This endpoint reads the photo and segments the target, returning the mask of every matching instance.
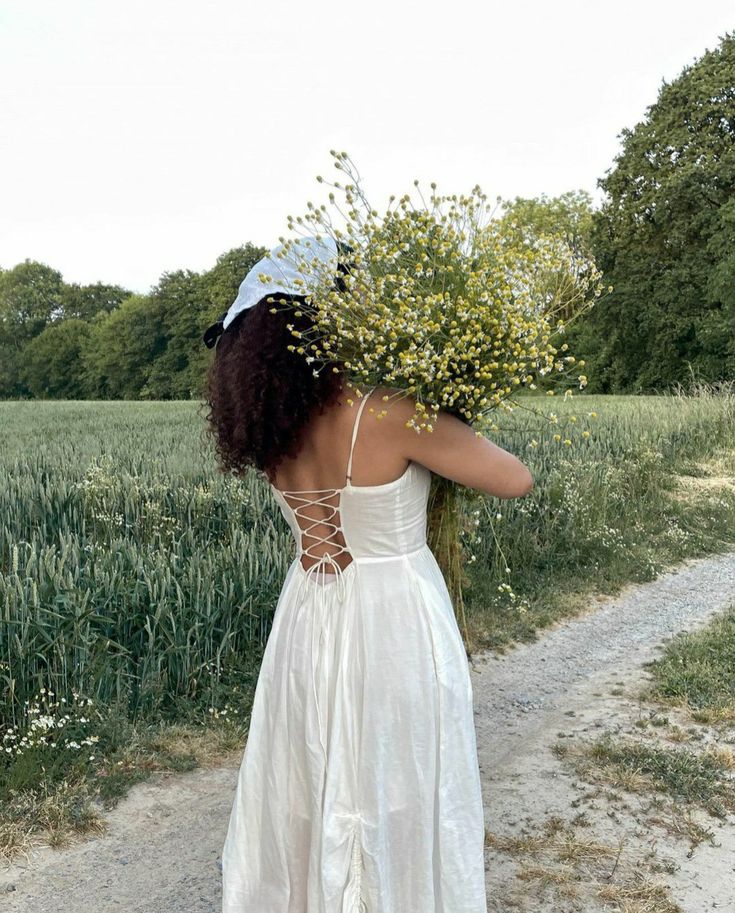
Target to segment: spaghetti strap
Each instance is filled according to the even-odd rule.
[[[222,854],[222,913],[379,913],[439,913],[487,913],[485,857],[486,833],[469,665],[450,595],[427,539],[427,512],[433,473],[421,463],[410,462],[414,470],[389,483],[277,495],[282,518],[291,528],[295,552],[279,592],[258,677],[257,689]],[[330,471],[345,479],[344,447],[356,450],[357,424],[369,410],[373,418],[383,410],[381,385],[367,403],[372,378],[357,378],[363,382],[340,393],[338,411],[331,427]],[[370,464],[375,447],[365,439],[365,462]],[[267,549],[272,539],[270,522],[262,525]],[[399,789],[402,784],[415,783],[418,769],[421,788]],[[362,435],[380,437],[381,427]]]
[[[370,395],[377,388],[373,387],[365,393],[360,403],[356,417],[354,421],[349,456],[346,477],[347,482],[351,482],[351,475],[354,447],[357,435],[359,425],[363,409]]]

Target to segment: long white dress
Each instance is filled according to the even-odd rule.
[[[286,573],[259,673],[249,729],[223,851],[223,913],[487,913],[484,871],[484,819],[473,712],[473,693],[466,653],[443,575],[426,541],[430,470],[412,461],[402,476],[383,485],[351,485],[352,454],[367,394],[362,398],[354,423],[344,487],[313,491],[272,491],[295,537],[297,554]],[[307,568],[301,558],[314,561],[313,547],[330,537],[314,535],[314,504],[321,504],[332,529],[341,529],[345,544]],[[333,558],[341,550],[352,558],[343,570]]]

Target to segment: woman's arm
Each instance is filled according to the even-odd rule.
[[[388,412],[382,420],[390,426],[390,437],[405,458],[421,463],[433,472],[468,487],[478,489],[496,497],[509,499],[524,496],[533,489],[534,481],[529,469],[515,456],[484,437],[480,437],[469,425],[442,409],[433,417],[433,431],[423,430],[419,433],[405,424],[414,416],[415,402],[411,396],[392,397],[386,404],[379,397],[384,393],[390,394],[398,391],[385,389],[376,392],[376,411],[384,407]]]

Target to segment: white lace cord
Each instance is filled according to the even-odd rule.
[[[311,592],[312,598],[312,630],[310,655],[312,686],[318,722],[320,742],[326,763],[328,758],[327,748],[322,737],[322,719],[317,684],[317,673],[318,651],[324,637],[330,606],[334,602],[343,605],[352,588],[351,583],[355,575],[350,573],[348,583],[344,571],[331,554],[325,554],[303,573],[297,592],[297,600],[299,600],[310,583],[312,584]],[[334,568],[335,582],[328,584],[318,581],[319,573],[324,579],[327,573],[325,565],[330,565]]]
[[[312,684],[319,726],[320,740],[326,763],[327,757],[327,750],[322,738],[322,717],[319,704],[316,680],[316,650],[314,644],[316,634],[318,630],[320,646],[325,627],[325,617],[331,596],[336,595],[337,600],[343,604],[347,593],[343,570],[336,561],[332,553],[326,553],[320,556],[312,555],[310,551],[317,545],[324,545],[335,532],[343,532],[341,520],[341,496],[335,505],[325,503],[331,498],[341,495],[341,489],[330,488],[299,491],[294,490],[283,493],[303,502],[295,507],[290,505],[295,517],[310,521],[306,527],[301,529],[301,547],[297,560],[300,564],[304,555],[317,559],[313,565],[307,569],[300,565],[304,572],[297,591],[296,600],[300,601],[309,584],[313,584],[315,596],[312,621],[311,656]],[[328,517],[316,519],[299,512],[317,503],[328,508],[331,512]],[[317,577],[321,571],[323,579],[327,573],[326,565],[330,565],[334,568],[335,582],[327,586],[324,578],[320,584]],[[311,533],[314,526],[329,526],[333,532],[325,536],[316,536]],[[350,552],[346,545],[336,544],[337,554]],[[310,538],[316,540],[307,546],[303,545],[303,538]],[[340,523],[335,523],[333,519],[339,515]],[[335,594],[325,592],[334,588]],[[319,497],[310,497],[306,495],[319,495]]]

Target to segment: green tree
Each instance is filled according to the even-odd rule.
[[[85,399],[89,395],[82,366],[81,356],[89,341],[92,331],[85,321],[77,319],[66,319],[50,324],[24,347],[21,374],[22,380],[35,398]]]
[[[561,236],[582,258],[591,254],[591,235],[594,209],[592,196],[583,189],[569,191],[556,197],[548,197],[545,193],[537,198],[528,198],[516,197],[511,200],[502,201],[502,217],[507,234],[513,231],[512,226],[525,237],[531,239],[540,235]]]
[[[613,291],[578,323],[574,350],[588,360],[589,392],[645,392],[661,389],[676,381],[686,382],[691,372],[709,382],[735,375],[735,285],[733,275],[735,168],[735,33],[730,33],[668,85],[664,80],[657,99],[634,129],[622,130],[622,149],[606,176],[598,182],[607,195],[602,207],[594,214],[591,239],[595,257]]]
[[[28,259],[13,268],[0,273],[0,317],[8,330],[14,333],[17,338],[29,339],[38,334],[52,320],[61,316],[61,299],[63,288],[63,281],[61,273],[44,264]]]
[[[91,333],[88,345],[82,354],[82,370],[86,387],[91,398],[110,399],[133,399],[148,398],[147,391],[148,377],[154,365],[165,351],[166,341],[161,311],[156,302],[148,296],[132,295],[109,314],[99,313],[91,323]]]
[[[577,275],[586,275],[594,261],[591,238],[594,213],[593,198],[587,191],[580,189],[566,192],[556,197],[549,197],[544,194],[537,198],[517,198],[502,202],[502,232],[509,241],[530,244],[543,237],[561,238],[572,250]],[[559,337],[556,344],[560,346],[564,341],[569,344],[569,353],[578,358],[586,358],[573,332],[576,325],[582,318],[577,316],[567,326],[564,337]],[[536,387],[541,391],[555,386],[557,382],[553,372],[545,377],[538,377],[535,381]],[[548,276],[550,289],[558,288],[558,277],[553,273]],[[569,293],[575,300],[578,291],[575,286],[570,286]],[[601,298],[595,301],[590,294],[588,300],[590,305],[599,306]],[[578,312],[579,302],[574,301],[573,311]],[[583,373],[588,374],[590,370],[586,366]]]
[[[163,348],[149,367],[145,386],[141,392],[144,398],[157,399],[189,399],[197,381],[191,370],[191,362],[200,342],[203,307],[200,275],[188,269],[164,274],[150,296],[151,305],[159,316],[165,341]]]
[[[60,300],[64,319],[74,318],[89,320],[100,311],[110,312],[119,306],[127,298],[133,293],[119,286],[98,282],[91,285],[67,284],[63,287]]]
[[[29,392],[21,377],[22,355],[25,346],[53,320],[61,316],[61,307],[60,303],[63,286],[61,273],[44,264],[34,261],[26,260],[10,269],[0,272],[0,396],[7,398],[26,396]]]
[[[164,274],[149,295],[132,295],[120,286],[97,283],[91,285],[65,284],[60,273],[45,265],[29,261],[5,271],[0,270],[0,396],[71,397],[143,399],[187,398],[201,394],[211,353],[202,343],[203,330],[230,307],[247,272],[268,250],[249,243],[224,253],[210,270],[200,275],[187,269]]]

